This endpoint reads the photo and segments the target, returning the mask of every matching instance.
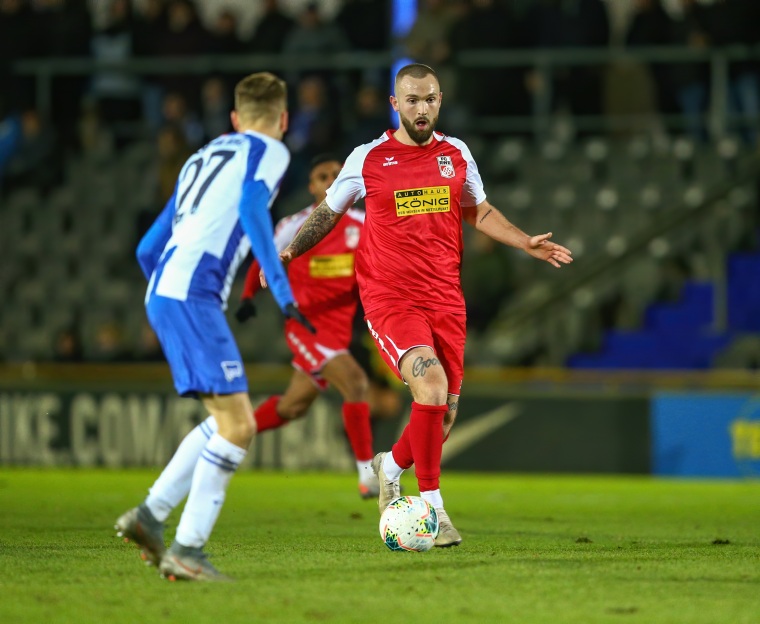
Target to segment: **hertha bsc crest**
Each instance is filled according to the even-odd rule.
[[[440,173],[442,177],[447,178],[455,178],[455,172],[451,157],[443,155],[437,157],[438,164]]]

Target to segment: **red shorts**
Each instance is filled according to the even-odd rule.
[[[315,334],[311,333],[299,323],[293,320],[287,320],[285,326],[285,334],[287,343],[293,355],[292,366],[308,375],[320,390],[324,390],[328,387],[328,383],[321,375],[321,371],[328,362],[338,355],[348,352],[348,348],[335,348],[335,346],[327,346],[323,344],[324,340],[320,342],[320,330]]]
[[[447,312],[430,311],[403,304],[381,308],[366,315],[365,320],[382,357],[399,378],[403,380],[398,365],[405,353],[414,347],[425,346],[432,348],[443,367],[448,381],[448,393],[454,395],[460,394],[463,377],[466,334],[466,315]]]

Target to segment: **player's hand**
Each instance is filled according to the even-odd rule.
[[[286,270],[289,264],[294,258],[292,250],[288,247],[279,254],[280,259],[284,266]],[[267,288],[266,278],[262,268],[259,275],[260,283],[263,288]]]
[[[313,326],[308,320],[300,311],[295,304],[291,303],[286,306],[284,313],[286,318],[295,320],[305,327],[311,334],[316,334],[316,330]]]
[[[550,241],[552,233],[548,233],[534,236],[529,239],[526,250],[528,254],[538,259],[547,261],[555,267],[560,268],[562,264],[568,264],[573,261],[572,252],[568,249],[560,245]]]
[[[242,323],[248,320],[248,319],[256,316],[257,311],[252,298],[245,298],[242,299],[238,308],[235,313],[235,317],[237,321]]]

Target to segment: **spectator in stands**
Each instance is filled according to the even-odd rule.
[[[13,112],[4,112],[5,107],[2,101],[0,101],[0,197],[2,197],[4,183],[4,173],[13,156],[16,152],[22,136],[22,128],[21,119],[19,115]]]
[[[464,101],[471,115],[527,115],[530,111],[530,104],[527,93],[524,87],[527,68],[474,68],[468,67],[459,71],[460,98]],[[519,26],[513,14],[495,0],[474,0],[468,6],[464,18],[450,31],[449,46],[455,57],[460,53],[473,50],[502,50],[519,47]],[[489,90],[481,87],[486,84],[490,85]]]
[[[367,143],[381,136],[391,123],[387,103],[378,88],[371,84],[366,84],[360,88],[356,96],[355,105],[355,118],[352,124],[347,124],[348,132],[344,144],[344,153],[350,153],[355,146]]]
[[[328,103],[326,84],[321,77],[313,75],[303,79],[297,86],[297,104],[291,116],[288,132],[285,136],[285,142],[291,152],[292,159],[286,180],[301,180],[307,178],[309,163],[316,154],[334,152],[342,146],[342,126],[335,107]],[[291,190],[287,183],[284,190],[285,194]]]
[[[348,41],[340,28],[333,23],[324,21],[320,15],[318,2],[309,2],[299,15],[298,23],[289,33],[284,42],[282,51],[286,53],[309,55],[323,55],[350,50]]]
[[[167,7],[167,30],[157,47],[157,53],[162,56],[172,57],[193,56],[206,52],[211,48],[211,35],[204,27],[199,17],[195,4],[190,0],[169,0]],[[196,106],[200,82],[198,78],[190,74],[179,74],[160,76],[160,83],[165,93],[173,91],[181,94],[191,107]]]
[[[122,328],[116,322],[110,321],[97,326],[91,360],[105,363],[126,362],[131,360],[130,354],[125,346]]]
[[[159,54],[161,44],[168,32],[167,14],[165,0],[147,0],[140,12],[136,14],[134,24],[134,47],[135,55],[139,57],[150,57]],[[142,91],[142,97],[143,117],[151,131],[156,132],[162,125],[161,103],[164,95],[160,77],[152,75],[143,76]]]
[[[33,105],[34,89],[34,76],[19,76],[10,74],[10,64],[17,60],[36,56],[40,53],[38,23],[31,8],[26,0],[0,0],[0,83],[6,87],[2,89],[3,96],[7,98],[13,97],[13,101],[6,100],[6,105],[14,107],[26,107]]]
[[[450,35],[452,30],[462,16],[464,5],[457,2],[450,3],[445,0],[424,0],[420,3],[418,14],[403,43],[405,53],[416,61],[436,67],[439,75],[443,72],[442,81],[449,85],[448,90],[450,95],[456,88],[456,76],[451,72],[449,64],[451,53],[449,42]]]
[[[752,46],[760,43],[760,4],[755,0],[720,0],[710,8],[708,24],[712,43],[717,46],[744,45]],[[728,102],[730,113],[741,118],[734,126],[739,128],[746,143],[751,146],[758,146],[758,120],[760,116],[760,67],[756,61],[739,61],[731,64],[729,72],[729,85]]]
[[[707,141],[707,134],[704,118],[708,103],[709,78],[707,65],[703,62],[675,63],[672,71],[678,102],[684,117],[687,130],[696,141]],[[694,0],[680,0],[682,16],[674,22],[673,44],[687,46],[697,50],[705,49],[710,46],[709,27],[709,13],[705,7]]]
[[[608,14],[604,4],[601,0],[537,0],[531,7],[526,16],[526,31],[528,43],[531,47],[599,47],[608,45],[610,34]],[[577,66],[555,71],[553,89],[555,107],[567,106],[575,115],[597,115],[601,114],[602,88],[602,68],[595,66]]]
[[[151,169],[149,184],[152,196],[148,202],[138,214],[136,221],[136,238],[131,247],[134,249],[167,203],[175,189],[176,182],[182,167],[193,151],[187,143],[183,130],[175,124],[167,124],[159,130],[156,141],[156,160]]]
[[[134,360],[144,362],[161,362],[165,361],[164,355],[157,337],[149,323],[145,320],[141,326],[139,340],[134,353]]]
[[[78,328],[75,326],[63,329],[57,333],[53,347],[53,360],[56,362],[83,362],[84,358],[82,344]]]
[[[114,138],[110,129],[102,120],[97,103],[91,98],[85,98],[82,103],[82,107],[77,126],[78,130],[78,146],[83,156],[92,160],[102,160],[110,156],[114,150]]]
[[[459,16],[445,0],[423,0],[414,23],[409,31],[405,41],[406,52],[416,61],[438,67],[446,63],[451,55],[448,43],[450,32],[456,23]]]
[[[204,131],[205,143],[231,130],[230,121],[230,112],[233,106],[229,95],[230,91],[222,77],[211,77],[204,82],[201,91],[201,118]]]
[[[661,0],[635,0],[634,7],[634,13],[628,28],[626,39],[627,44],[632,47],[647,46],[662,46],[671,44],[673,35],[673,20],[665,9]],[[658,111],[664,115],[674,114],[679,110],[673,86],[672,68],[670,64],[660,63],[649,63],[649,70],[656,89]]]
[[[56,134],[51,124],[45,121],[36,110],[30,109],[23,112],[21,116],[21,135],[15,151],[7,164],[5,175],[5,184],[6,190],[24,186],[32,186],[38,189],[43,193],[49,192],[53,187],[61,182],[63,176],[62,161]]]
[[[168,31],[166,0],[148,0],[140,5],[143,9],[135,14],[134,25],[134,40],[135,54],[139,56],[154,56],[158,53],[161,42]]]
[[[157,138],[157,152],[158,156],[157,171],[157,213],[165,205],[174,192],[175,185],[182,167],[193,151],[188,144],[181,128],[176,125],[170,124],[161,129]]]
[[[250,51],[254,53],[270,54],[282,51],[284,41],[288,38],[290,32],[294,26],[294,21],[280,10],[278,0],[263,0],[263,15],[256,27],[249,45]]]
[[[162,106],[163,122],[166,125],[174,125],[180,128],[188,145],[193,149],[197,149],[203,143],[204,135],[204,129],[197,114],[189,108],[185,98],[180,92],[169,92],[164,98]]]
[[[227,8],[221,10],[216,17],[211,32],[211,37],[209,53],[216,54],[232,55],[242,53],[244,48],[243,44],[238,34],[238,19],[237,14],[232,10]]]
[[[388,3],[383,0],[346,0],[333,21],[345,36],[349,47],[353,50],[380,52],[390,49],[390,22],[391,12]],[[389,84],[390,79],[389,72],[383,68],[350,71],[348,75],[348,82],[352,85],[372,83],[378,86]],[[367,28],[366,24],[371,24],[372,28]]]
[[[38,8],[38,20],[41,29],[35,43],[41,47],[42,54],[47,57],[85,57],[90,55],[90,45],[92,29],[91,19],[86,0],[39,0],[35,3]],[[74,146],[77,140],[76,130],[72,122],[78,116],[82,98],[89,80],[85,77],[72,75],[55,77],[52,82],[52,101],[54,105],[51,109],[52,120],[61,141],[65,146]]]
[[[337,26],[341,29],[352,50],[382,51],[389,48],[390,16],[390,10],[388,4],[383,0],[345,0],[334,21]],[[373,26],[367,29],[368,24]]]
[[[105,123],[110,124],[121,122],[137,122],[141,116],[140,93],[140,83],[137,77],[132,74],[113,70],[108,70],[96,73],[92,79],[91,94],[98,103],[101,117]],[[102,62],[129,61],[134,55],[134,38],[132,12],[130,0],[112,0],[109,6],[106,27],[92,37],[91,46],[94,59]]]

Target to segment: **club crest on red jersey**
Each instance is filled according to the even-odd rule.
[[[455,172],[452,160],[450,156],[441,155],[437,157],[438,164],[440,173],[442,177],[447,178],[455,178]]]
[[[360,235],[360,227],[351,225],[345,228],[345,245],[350,249],[354,249],[358,246]]]

